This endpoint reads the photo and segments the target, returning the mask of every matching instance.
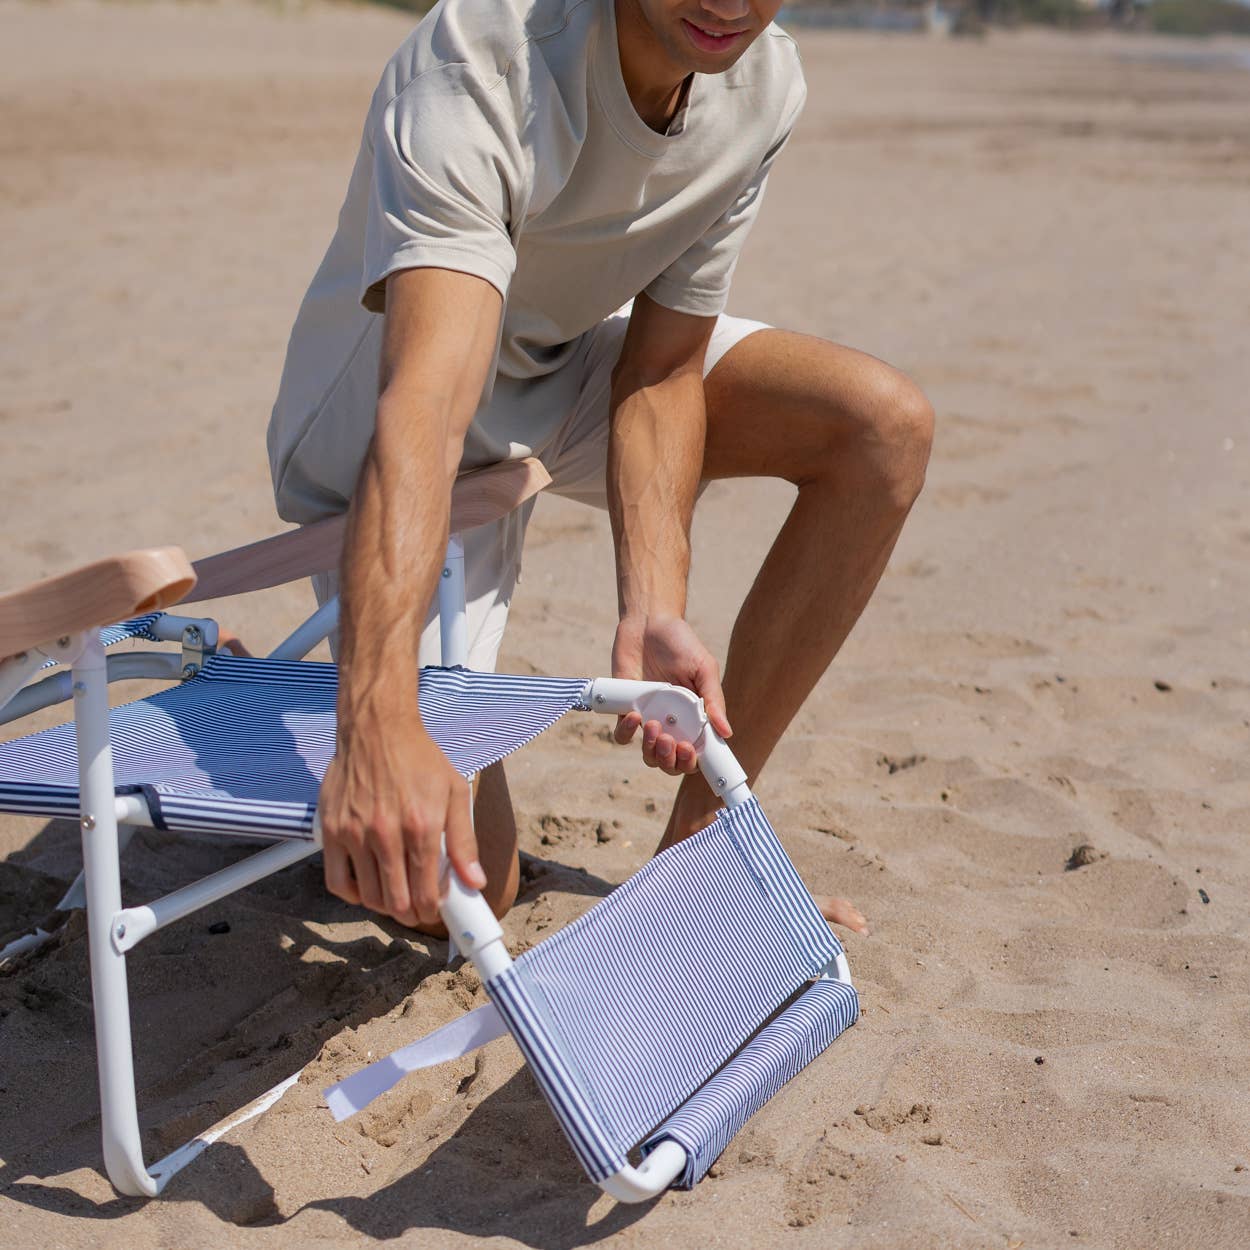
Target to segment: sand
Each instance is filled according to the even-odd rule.
[[[759,791],[810,887],[851,896],[870,914],[873,936],[846,940],[865,1006],[862,1021],[753,1120],[698,1191],[619,1209],[583,1180],[511,1042],[408,1081],[361,1120],[335,1126],[318,1102],[322,1085],[482,1000],[473,972],[444,970],[445,949],[327,898],[309,864],[159,934],[131,960],[141,1104],[151,1158],[303,1067],[306,1075],[271,1112],[230,1134],[147,1205],[117,1198],[102,1175],[82,920],[0,975],[0,1242],[16,1246],[213,1246],[580,1244],[871,1247],[1231,1247],[1250,1244],[1250,849],[1249,419],[1250,79],[1223,43],[1203,68],[1166,41],[1018,33],[975,42],[803,33],[811,101],[739,271],[731,310],[858,345],[909,369],[935,402],[940,427],[928,484],[874,602],[768,768]],[[293,312],[330,233],[376,73],[411,19],[370,7],[6,4],[0,9],[3,301],[0,307],[0,584],[7,587],[137,543],[178,543],[199,556],[274,531],[263,433]],[[646,860],[672,786],[572,720],[519,757],[511,772],[526,855],[523,895],[506,928],[517,949],[560,927]],[[503,665],[519,671],[604,672],[614,617],[608,532],[604,517],[553,499],[539,505]],[[789,494],[777,484],[740,482],[710,489],[697,519],[692,615],[717,649]],[[72,825],[0,818],[0,936],[48,912],[78,865]],[[241,853],[146,832],[125,856],[125,895],[137,902]],[[274,644],[312,601],[302,586],[220,612],[255,647]]]

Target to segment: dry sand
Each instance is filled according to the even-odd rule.
[[[444,951],[324,897],[311,864],[159,934],[131,960],[143,1121],[152,1155],[209,1125],[304,1064],[307,1076],[272,1112],[232,1134],[147,1205],[116,1198],[101,1173],[82,923],[0,977],[0,1242],[16,1246],[225,1246],[579,1244],[883,1247],[1229,1247],[1250,1245],[1250,965],[1248,959],[1250,384],[1250,72],[1146,57],[1179,44],[1019,34],[972,44],[852,35],[802,35],[811,101],[738,275],[733,310],[862,346],[911,370],[935,401],[941,425],[928,487],[873,604],[767,771],[760,791],[811,888],[848,894],[871,914],[873,937],[848,939],[864,1019],[752,1121],[699,1190],[640,1209],[613,1208],[580,1175],[511,1043],[406,1082],[373,1113],[337,1128],[318,1104],[323,1084],[482,999],[472,972],[443,970]],[[0,584],[8,586],[144,540],[205,554],[275,529],[262,445],[290,319],[331,229],[376,73],[410,19],[378,9],[3,4],[0,13],[4,289],[0,341]],[[516,946],[538,941],[643,862],[658,835],[669,785],[572,720],[522,755],[511,771],[527,858],[523,896],[506,927]],[[551,500],[540,505],[503,664],[521,671],[603,672],[614,619],[605,518]],[[788,492],[772,483],[736,483],[711,489],[697,520],[693,615],[718,648]],[[71,825],[0,820],[0,932],[49,911],[78,862]],[[240,853],[144,832],[125,858],[127,898],[147,898]],[[257,646],[277,641],[310,598],[301,587],[222,615]],[[1083,842],[1101,857],[1065,868]]]

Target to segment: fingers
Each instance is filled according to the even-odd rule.
[[[418,920],[411,902],[411,888],[404,836],[392,836],[378,840],[376,858],[382,896],[382,910],[401,923],[411,926]]]
[[[676,776],[692,773],[698,768],[698,758],[696,750],[689,742],[679,741],[670,735],[662,732],[662,727],[659,721],[649,721],[643,726],[642,745],[642,756],[645,764],[659,769],[669,775]]]
[[[323,844],[324,870],[327,890],[350,904],[359,905],[361,901],[350,867],[348,855],[342,846],[326,837]]]
[[[618,717],[613,735],[615,743],[626,745],[632,740],[642,723],[641,715],[635,711]]]
[[[710,655],[705,655],[695,674],[695,691],[703,698],[705,709],[712,726],[721,737],[726,738],[732,736],[732,729],[727,718],[724,695],[721,685],[718,666]]]
[[[369,847],[363,844],[357,848],[353,848],[350,854],[350,862],[361,904],[372,911],[384,911],[382,892],[375,858]]]
[[[457,777],[458,784],[453,786],[447,811],[445,829],[445,840],[447,855],[454,869],[464,884],[472,889],[482,889],[486,884],[486,877],[478,858],[478,849],[471,818],[469,790],[467,784]]]
[[[406,851],[406,863],[409,881],[409,889],[412,911],[418,923],[427,926],[436,922],[440,915],[438,906],[439,890],[439,866],[437,848],[431,853],[409,846]]]

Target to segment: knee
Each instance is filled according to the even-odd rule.
[[[510,874],[508,879],[501,882],[488,882],[483,895],[496,918],[502,920],[508,913],[516,901],[519,885],[515,874]]]
[[[848,468],[858,479],[859,486],[868,488],[889,508],[907,513],[923,488],[933,438],[935,419],[934,409],[918,386],[907,375],[882,363],[864,381],[856,394],[849,420],[839,423],[844,435],[831,450],[830,464],[842,478]]]
[[[897,372],[882,401],[883,440],[889,449],[888,485],[891,497],[902,509],[909,509],[923,489],[934,435],[935,415],[932,405],[918,386],[903,374]]]

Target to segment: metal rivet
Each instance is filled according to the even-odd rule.
[[[667,724],[671,725],[675,725],[677,722],[677,716],[673,714],[668,714],[665,718]]]
[[[82,681],[75,681],[72,686],[73,690],[76,694],[83,694],[86,690],[86,684]]]
[[[63,648],[68,647],[70,640],[70,636],[66,635],[59,638],[57,645]]]
[[[600,705],[604,704],[606,701],[606,696],[602,694],[598,694],[595,698],[595,702]]]
[[[445,579],[449,579],[451,576],[451,570],[449,567],[445,567],[442,571],[442,577]]]
[[[189,626],[185,632],[186,640],[190,643],[194,643],[198,641],[200,637],[200,632],[197,626]]]
[[[123,939],[126,935],[126,925],[123,923],[119,923],[116,927],[116,935],[118,939]]]
[[[182,668],[182,676],[187,679],[195,677],[199,671],[199,666],[193,663],[189,663]]]
[[[723,777],[718,777],[716,783],[716,788],[721,789],[725,788],[726,784],[726,779]]]
[[[96,825],[96,821],[93,815],[88,814],[82,818],[81,823],[82,828],[87,831],[90,831],[94,829]]]

